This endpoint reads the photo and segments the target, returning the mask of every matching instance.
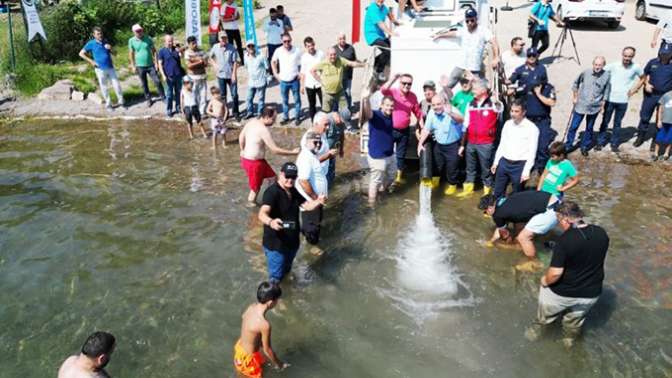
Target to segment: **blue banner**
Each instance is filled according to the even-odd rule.
[[[259,53],[259,47],[256,34],[256,30],[254,16],[254,7],[253,0],[243,0],[243,5],[245,28],[245,38],[246,42],[253,41],[257,50],[257,53]]]

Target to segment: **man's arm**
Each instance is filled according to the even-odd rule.
[[[261,137],[266,146],[268,146],[271,151],[276,154],[281,155],[295,155],[299,153],[299,148],[292,150],[288,150],[278,147],[275,143],[269,131],[264,129],[262,133]]]
[[[321,84],[321,76],[322,75],[318,74],[318,67],[322,66],[319,64],[310,69],[310,73],[316,81],[320,82]]]
[[[544,96],[541,90],[541,86],[538,86],[534,88],[534,92],[538,99],[545,105],[551,107],[555,106],[556,102],[556,99],[554,98]]]
[[[644,85],[645,81],[645,75],[642,73],[639,77],[639,79],[635,82],[633,86],[628,92],[628,96],[631,97],[638,92],[640,88]]]
[[[326,196],[322,195],[319,195],[316,200],[305,201],[300,207],[304,210],[306,211],[310,211],[315,209],[322,205],[326,205]]]
[[[503,154],[503,146],[505,143],[509,143],[508,132],[509,122],[513,122],[510,120],[505,123],[503,127],[500,139],[500,143],[496,151],[495,157],[491,167],[491,171],[494,175],[496,173],[496,169],[501,158]]]
[[[303,179],[299,178],[298,182],[302,189],[304,190],[305,194],[313,200],[317,200],[318,196],[317,195],[314,191],[310,183],[307,179]]]
[[[568,178],[568,180],[566,184],[557,188],[560,192],[564,192],[570,189],[578,184],[580,180],[578,175],[576,175],[576,176]]]
[[[281,361],[275,354],[271,346],[271,325],[266,320],[265,323],[261,329],[262,348],[267,357],[270,359],[277,369],[284,369],[287,365]]]
[[[493,36],[489,41],[491,45],[493,55],[492,60],[492,65],[493,69],[496,69],[500,61],[500,49],[498,43],[498,42],[495,36]]]
[[[277,59],[275,59],[271,61],[271,67],[273,76],[279,81],[280,81],[279,76],[279,64]]]
[[[401,74],[397,73],[396,73],[389,78],[388,81],[381,86],[381,92],[385,92],[389,91],[392,86],[401,76]]]
[[[457,31],[455,30],[443,30],[445,31],[440,31],[432,36],[433,40],[435,40],[443,38],[456,38],[457,36]]]
[[[656,27],[653,34],[653,37],[650,44],[651,48],[655,48],[656,45],[661,32],[662,32],[662,28],[658,27]]]
[[[419,158],[421,153],[421,152],[425,150],[424,144],[425,142],[428,138],[430,134],[429,130],[429,127],[425,127],[427,128],[423,128],[418,139],[417,152]]]
[[[578,93],[581,83],[582,85],[583,77],[584,73],[581,73],[575,80],[572,86],[572,101],[575,105],[576,104],[578,100]]]
[[[94,60],[93,60],[88,56],[86,51],[83,49],[79,51],[79,56],[86,61],[95,68],[97,65]]]
[[[321,162],[323,162],[332,158],[333,157],[335,157],[338,152],[336,149],[330,149],[329,151],[321,156],[320,156],[318,160]]]
[[[247,124],[241,131],[238,138],[240,150],[241,150],[241,155],[245,148],[246,140],[246,132]]]
[[[542,186],[545,179],[548,174],[548,170],[546,169],[544,169],[544,170],[540,177],[539,177],[536,189],[537,191],[541,191]]]
[[[538,129],[531,121],[525,120],[529,122],[531,127],[529,128],[531,136],[531,141],[528,145],[528,150],[526,159],[526,163],[524,165],[523,171],[521,175],[521,182],[527,181],[529,179],[530,173],[535,161],[538,143],[539,133]]]
[[[370,99],[370,92],[368,89],[364,89],[362,93],[362,98],[361,100],[362,104],[362,108],[361,112],[362,122],[369,120],[373,117],[373,112],[371,108]]]
[[[261,222],[265,225],[276,231],[282,230],[282,220],[278,218],[273,219],[270,216],[271,207],[268,205],[262,205],[259,211],[258,217]]]
[[[231,79],[233,83],[237,82],[237,71],[239,67],[239,64],[237,58],[234,62],[232,71],[232,75]]]
[[[552,285],[558,281],[562,275],[564,271],[564,268],[550,267],[549,267],[544,275],[541,279],[541,286],[546,287]]]
[[[158,71],[158,67],[156,66],[158,63],[158,56],[156,48],[152,45],[151,50],[151,54],[153,61],[155,65],[155,67]]]
[[[129,48],[128,59],[129,57],[129,64],[132,72],[133,71],[134,73],[135,69],[135,54],[133,49],[131,48]]]

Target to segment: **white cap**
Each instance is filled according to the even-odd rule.
[[[134,24],[132,27],[132,31],[134,32],[138,31],[142,31],[144,29],[138,24]]]

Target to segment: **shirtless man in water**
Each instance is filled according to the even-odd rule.
[[[282,370],[290,366],[290,365],[279,360],[275,354],[271,346],[271,325],[265,317],[266,312],[271,309],[277,304],[282,292],[280,288],[277,284],[266,282],[262,282],[259,286],[257,292],[257,303],[250,305],[242,315],[241,335],[234,348],[234,365],[239,377],[243,377],[258,378],[262,377],[263,371],[264,358],[260,352],[260,348],[278,370]]]
[[[80,354],[71,356],[65,360],[58,372],[58,378],[105,378],[110,375],[103,369],[109,362],[115,347],[115,340],[114,336],[106,332],[95,332],[89,336],[82,347]]]
[[[276,145],[268,128],[274,124],[277,116],[277,110],[271,106],[266,106],[262,111],[260,119],[254,119],[248,122],[244,127],[239,136],[239,140],[241,161],[241,166],[248,176],[248,180],[250,191],[248,198],[248,206],[252,207],[256,205],[256,199],[264,179],[276,177],[275,173],[265,159],[266,147],[268,147],[273,153],[281,155],[297,155],[300,149],[296,148],[292,150],[288,150],[281,148]]]

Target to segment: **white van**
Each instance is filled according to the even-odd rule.
[[[672,17],[672,0],[638,0],[636,5],[635,18],[639,20],[654,19],[652,20],[669,19]]]
[[[609,28],[615,29],[619,27],[622,18],[624,13],[625,4],[625,0],[557,0],[552,3],[556,4],[556,14],[564,21],[581,21],[585,20],[606,21]],[[662,0],[653,0],[657,2]]]

